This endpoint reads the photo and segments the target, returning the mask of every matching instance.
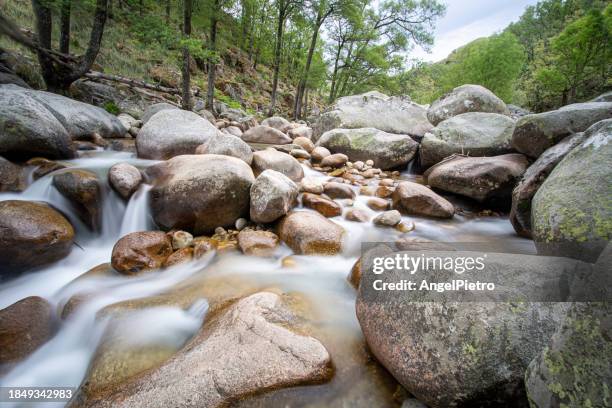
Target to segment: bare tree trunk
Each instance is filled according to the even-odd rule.
[[[307,83],[310,68],[318,37],[319,30],[324,19],[321,10],[319,10],[316,18],[316,22],[313,31],[311,41],[309,48],[305,67],[303,75],[299,82],[297,87],[294,108],[294,119],[301,119],[302,102]]]
[[[344,43],[345,42],[339,42],[337,50],[335,56],[333,73],[332,74],[332,80],[330,92],[328,100],[330,104],[331,103],[332,103],[335,97],[336,88],[337,84],[337,78],[339,66],[339,62],[340,56]]]
[[[171,0],[166,0],[165,11],[165,18],[166,24],[168,24],[170,23],[171,7]]]
[[[71,11],[71,0],[63,0],[61,5],[60,28],[60,38],[59,42],[60,52],[65,54],[69,54],[70,49]]]
[[[280,67],[282,46],[282,40],[284,28],[285,20],[285,14],[284,9],[282,6],[279,10],[277,31],[274,56],[273,80],[270,105],[268,113],[268,116],[272,116],[274,114],[276,102]]]
[[[210,111],[214,113],[214,102],[215,82],[216,66],[215,61],[209,59],[208,66],[208,73],[207,96],[207,106]],[[209,49],[214,52],[216,49],[216,43],[218,19],[218,15],[220,4],[220,0],[215,0],[214,3],[213,9],[211,13],[210,42]]]
[[[143,0],[139,0],[139,15],[142,16],[143,16],[144,8]]]
[[[188,46],[186,44],[183,48],[182,80],[182,108],[186,110],[191,110],[190,78],[190,54]],[[189,38],[191,34],[192,0],[184,0],[183,19],[183,32],[185,39]]]

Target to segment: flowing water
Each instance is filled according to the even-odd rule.
[[[110,261],[112,247],[120,237],[131,232],[155,229],[148,210],[149,185],[143,184],[126,204],[108,185],[104,191],[102,229],[97,233],[91,233],[75,215],[70,205],[51,184],[52,173],[32,183],[24,193],[0,193],[0,201],[8,199],[46,201],[65,214],[75,226],[77,243],[68,257],[52,265],[0,284],[0,309],[28,296],[40,296],[48,300],[57,310],[60,328],[51,340],[0,378],[0,386],[58,386],[79,387],[98,351],[104,348],[105,333],[111,332],[122,338],[121,347],[166,350],[151,357],[162,361],[176,351],[196,333],[206,315],[208,299],[218,291],[241,291],[251,293],[258,290],[273,289],[300,294],[311,307],[312,333],[330,350],[336,373],[329,383],[277,390],[236,403],[241,406],[344,407],[399,406],[403,395],[394,380],[368,353],[355,314],[355,292],[345,279],[359,255],[361,241],[393,241],[403,234],[392,229],[347,221],[341,217],[332,218],[347,230],[343,253],[333,257],[293,255],[288,247],[281,245],[272,258],[247,257],[235,251],[213,254],[198,260],[140,276],[130,277],[109,273],[84,273],[99,265]],[[535,252],[532,242],[517,237],[506,217],[469,214],[457,215],[451,220],[433,220],[415,217],[402,217],[406,223],[414,222],[417,228],[406,236],[448,242],[485,242],[500,252]],[[142,169],[156,162],[136,159],[130,152],[93,151],[65,164],[93,171],[104,181],[109,169],[115,163],[128,162]],[[137,305],[131,312],[111,321],[101,312],[118,305]],[[353,205],[375,215],[366,205],[367,197],[358,196]],[[76,300],[78,306],[62,316],[62,309]],[[328,177],[306,167],[306,176]],[[157,304],[146,299],[171,299],[167,304]],[[41,403],[45,408],[62,404]],[[291,255],[292,263],[281,261]],[[402,178],[416,178],[408,172]],[[169,294],[177,292],[178,302]]]

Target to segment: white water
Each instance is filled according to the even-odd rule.
[[[28,296],[41,296],[53,304],[59,315],[64,305],[76,294],[84,298],[74,312],[61,322],[57,335],[0,379],[0,386],[65,386],[78,387],[109,324],[107,318],[96,318],[96,313],[109,305],[162,293],[186,280],[201,278],[243,279],[256,289],[274,288],[304,293],[318,313],[318,335],[331,353],[338,373],[329,384],[279,391],[283,405],[293,400],[309,400],[304,406],[344,406],[354,392],[356,400],[364,399],[376,405],[386,405],[391,399],[392,389],[386,390],[378,384],[387,375],[380,369],[366,369],[362,356],[346,344],[358,346],[363,343],[354,311],[354,290],[346,283],[346,277],[359,254],[361,241],[392,241],[403,234],[392,229],[375,227],[371,222],[362,224],[348,221],[341,217],[331,218],[347,230],[343,253],[334,257],[292,255],[296,266],[282,267],[282,258],[291,254],[291,250],[283,244],[272,258],[247,257],[235,252],[209,256],[196,261],[136,277],[95,275],[75,279],[95,266],[109,262],[113,245],[122,236],[130,232],[155,229],[148,210],[148,185],[142,185],[127,204],[107,186],[104,190],[102,231],[93,234],[74,216],[69,203],[51,186],[52,173],[35,182],[22,194],[0,193],[0,200],[16,199],[46,201],[69,217],[77,232],[75,246],[68,257],[52,265],[0,284],[0,309]],[[113,321],[113,330],[126,333],[133,345],[156,344],[179,348],[198,330],[207,310],[206,299],[196,297],[186,309],[168,306],[138,310]],[[416,229],[408,235],[437,241],[497,242],[500,250],[527,252],[533,251],[533,243],[516,237],[508,219],[500,217],[465,217],[457,214],[454,219],[445,221],[404,217],[404,223],[416,223]],[[155,162],[135,159],[130,153],[97,151],[65,163],[96,172],[101,180],[106,180],[108,169],[116,162],[129,162],[143,169]],[[366,206],[367,197],[357,196],[353,206],[362,209],[373,217],[376,213]],[[306,175],[313,177],[325,176],[304,166]],[[360,382],[360,387],[352,387],[353,382]],[[40,403],[44,407],[51,407],[50,403]]]

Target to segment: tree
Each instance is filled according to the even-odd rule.
[[[189,111],[191,108],[190,75],[190,66],[189,37],[191,36],[192,0],[183,0],[183,32],[184,40],[182,55],[183,53],[182,74],[182,108]]]

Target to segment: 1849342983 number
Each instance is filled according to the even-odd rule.
[[[44,401],[55,402],[68,401],[73,397],[75,389],[71,387],[0,387],[0,402],[34,401]]]

